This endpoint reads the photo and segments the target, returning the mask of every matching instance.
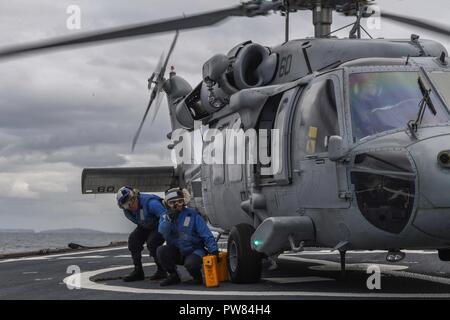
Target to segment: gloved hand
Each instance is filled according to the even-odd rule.
[[[177,210],[173,209],[169,209],[167,212],[167,216],[170,222],[174,221],[177,217],[178,217],[179,213]]]

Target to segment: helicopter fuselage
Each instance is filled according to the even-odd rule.
[[[307,238],[302,239],[302,234],[294,235],[297,240],[304,240],[310,246],[336,247],[344,242],[347,249],[447,248],[450,240],[450,193],[450,169],[438,157],[443,153],[450,153],[450,118],[447,100],[449,96],[450,70],[445,63],[434,57],[400,58],[383,57],[358,59],[350,56],[348,60],[329,61],[312,53],[309,63],[316,70],[320,60],[324,70],[310,72],[302,54],[292,54],[295,41],[272,50],[278,54],[277,74],[269,85],[239,90],[231,96],[229,105],[212,114],[202,123],[209,128],[224,132],[228,129],[276,130],[280,138],[277,152],[272,149],[268,153],[277,154],[279,164],[275,173],[265,175],[263,171],[272,165],[227,163],[225,156],[231,152],[224,143],[224,164],[201,164],[201,170],[186,179],[187,185],[196,185],[193,202],[206,213],[213,225],[228,230],[238,224],[250,224],[256,228],[255,237],[261,236],[272,240],[274,230],[258,232],[259,228],[267,218],[272,222],[284,217],[307,217],[313,226]],[[431,99],[439,112],[434,117],[426,107],[425,118],[414,133],[408,127],[409,120],[415,120],[422,97],[418,81],[420,77],[431,89]],[[364,100],[357,101],[368,87],[366,94],[378,95],[369,100],[379,103],[364,111]],[[340,157],[330,156],[329,149],[338,137]],[[288,234],[277,230],[280,244],[288,248]],[[370,82],[380,83],[379,91],[370,90]],[[436,51],[443,49],[433,42]],[[358,110],[367,114],[358,116]],[[204,152],[208,144],[203,141]]]

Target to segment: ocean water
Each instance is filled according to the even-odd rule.
[[[86,246],[104,246],[109,244],[114,241],[127,241],[128,237],[128,234],[105,233],[70,233],[66,234],[54,233],[39,233],[5,232],[7,233],[0,232],[0,254],[22,252],[37,251],[43,249],[53,249],[68,248],[68,243],[75,243]]]

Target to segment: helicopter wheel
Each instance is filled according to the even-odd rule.
[[[438,252],[439,259],[442,261],[450,261],[450,249],[439,249]]]
[[[230,276],[231,282],[236,283],[252,283],[257,282],[261,279],[262,261],[262,255],[251,248],[251,237],[255,230],[251,225],[245,224],[238,224],[232,228],[228,240],[227,251],[228,249],[228,256],[227,265]]]

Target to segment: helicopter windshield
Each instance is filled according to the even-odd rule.
[[[416,119],[419,111],[419,104],[423,98],[418,82],[419,76],[419,72],[372,72],[368,73],[355,73],[350,75],[349,83],[350,87],[350,104],[351,110],[354,142],[365,137],[386,131],[406,127],[408,122]],[[450,121],[450,114],[437,102],[435,97],[432,93],[431,98],[436,105],[437,114],[433,115],[427,107],[422,123],[423,125],[445,123]]]

